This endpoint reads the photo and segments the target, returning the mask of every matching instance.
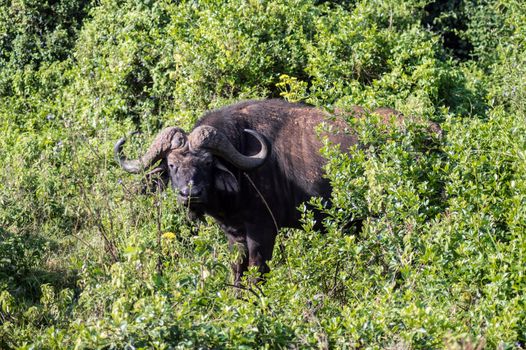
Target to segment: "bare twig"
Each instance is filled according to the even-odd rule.
[[[260,298],[262,297],[253,290],[253,289],[238,285],[227,283],[225,283],[225,286],[230,287],[241,290],[249,291],[250,292],[255,296],[258,298]]]
[[[162,249],[161,245],[162,229],[162,224],[161,220],[162,216],[162,201],[160,188],[158,188],[156,192],[157,192],[156,204],[157,208],[157,214],[156,218],[157,224],[157,237],[158,255],[157,264],[156,268],[159,275],[162,275],[163,272],[162,267]],[[159,183],[157,187],[160,187]]]
[[[88,198],[84,185],[78,180],[77,184],[84,201],[85,207],[91,216],[94,218],[95,224],[97,228],[105,243],[105,247],[106,251],[110,253],[113,262],[119,261],[117,251],[115,245],[113,241],[109,239],[106,229],[102,221],[102,217],[100,213],[100,210],[96,208],[92,209],[90,205],[90,201]]]

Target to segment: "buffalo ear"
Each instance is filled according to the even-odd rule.
[[[215,187],[220,191],[231,193],[231,194],[239,192],[239,184],[236,178],[232,172],[228,168],[218,161],[216,161],[215,164],[216,169],[216,173],[214,181],[215,183]]]

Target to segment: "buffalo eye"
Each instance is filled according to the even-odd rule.
[[[171,163],[169,164],[168,165],[170,169],[170,171],[175,172],[173,173],[177,172],[177,166],[175,164]]]

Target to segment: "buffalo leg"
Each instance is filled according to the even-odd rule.
[[[239,286],[241,282],[241,278],[243,274],[247,269],[249,262],[249,249],[248,251],[246,236],[238,232],[234,232],[225,230],[226,235],[228,240],[230,249],[239,249],[240,256],[236,262],[232,263],[232,267],[234,278],[234,285]]]
[[[264,233],[260,231],[256,233],[248,231],[247,236],[247,242],[249,257],[248,262],[248,266],[256,266],[261,274],[260,280],[262,279],[264,274],[269,272],[269,268],[267,263],[272,257],[275,240],[275,235],[272,229]]]

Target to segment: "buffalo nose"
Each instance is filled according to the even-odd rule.
[[[199,197],[201,193],[201,190],[194,187],[187,187],[180,189],[180,191],[179,192],[182,197]]]

